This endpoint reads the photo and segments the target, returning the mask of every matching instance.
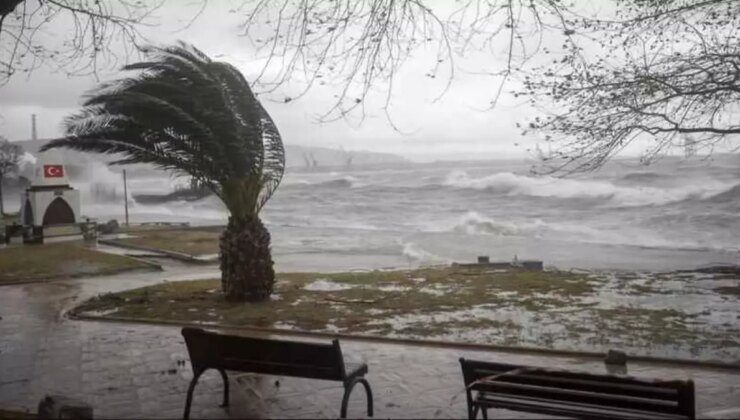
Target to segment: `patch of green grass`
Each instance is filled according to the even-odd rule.
[[[167,229],[143,229],[131,231],[128,233],[136,237],[129,238],[117,239],[113,241],[124,245],[130,245],[148,248],[177,252],[195,256],[203,255],[216,254],[219,252],[219,237],[224,227],[214,227],[183,228]]]
[[[206,280],[170,283],[95,298],[78,307],[78,311],[108,311],[117,309],[113,316],[188,321],[201,321],[227,324],[269,327],[279,323],[306,330],[321,330],[330,325],[341,330],[356,333],[384,330],[377,320],[410,314],[425,315],[457,311],[479,305],[520,306],[528,310],[542,309],[542,305],[557,305],[562,302],[554,297],[528,301],[523,304],[519,295],[534,291],[560,293],[566,301],[572,296],[591,292],[590,279],[582,275],[563,272],[510,270],[506,272],[490,272],[446,267],[421,269],[409,271],[380,271],[324,274],[310,273],[291,273],[279,274],[273,301],[258,303],[228,303],[221,298],[219,280]],[[333,291],[306,291],[305,286],[316,279],[346,285],[349,289]],[[417,335],[436,335],[445,325],[425,325],[420,323],[412,328]],[[475,328],[479,319],[454,321],[470,328]],[[424,291],[435,288],[442,293],[429,293]],[[503,290],[516,293],[497,296]]]
[[[667,305],[660,307],[658,302],[650,307],[602,300],[598,295],[603,291],[629,297],[635,292],[629,283],[616,287],[608,276],[560,271],[486,270],[455,267],[434,267],[412,270],[329,273],[279,273],[272,300],[260,303],[228,303],[222,298],[218,279],[169,283],[96,297],[75,309],[77,313],[92,313],[100,316],[202,323],[206,325],[252,326],[365,335],[461,340],[484,343],[570,348],[612,347],[640,349],[662,346],[700,351],[704,348],[733,350],[739,344],[729,339],[737,330],[735,326],[710,324],[699,314],[687,313]]]
[[[675,343],[685,340],[689,341],[696,337],[696,332],[690,330],[688,323],[698,315],[685,313],[674,309],[653,309],[634,307],[619,307],[610,309],[596,308],[591,310],[591,319],[596,321],[599,333],[621,336],[630,336],[637,337],[642,336],[646,340],[657,343]]]
[[[68,277],[86,276],[110,274],[130,269],[151,268],[151,266],[135,259],[127,257],[99,252],[86,247],[80,242],[66,242],[53,244],[17,246],[0,249],[0,284]]]

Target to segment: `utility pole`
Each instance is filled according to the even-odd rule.
[[[126,171],[127,170],[123,169],[123,176],[124,192],[125,214],[125,223],[128,228],[129,225],[129,220],[128,203],[127,188]]]

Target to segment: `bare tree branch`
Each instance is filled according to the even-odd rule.
[[[542,30],[561,26],[567,13],[566,7],[559,0],[467,0],[458,4],[416,0],[282,0],[274,2],[262,0],[246,1],[240,7],[244,14],[244,36],[253,42],[264,64],[255,81],[263,93],[294,92],[283,97],[282,101],[288,102],[301,97],[316,86],[334,86],[338,91],[331,106],[319,115],[320,122],[347,118],[352,113],[358,113],[361,121],[365,116],[365,107],[373,93],[384,99],[382,108],[390,120],[389,109],[398,72],[408,59],[418,53],[427,57],[431,54],[429,69],[422,76],[432,80],[445,77],[442,87],[435,100],[441,98],[450,88],[459,69],[457,61],[470,52],[491,51],[492,63],[503,56],[503,64],[485,73],[500,79],[491,93],[491,105],[495,105],[508,79],[540,51]],[[558,34],[566,36],[568,31],[561,30]]]
[[[116,67],[135,50],[136,45],[142,37],[139,28],[147,24],[150,17],[162,4],[164,0],[154,2],[129,0],[40,0],[12,0],[0,6],[0,86],[17,74],[28,74],[43,65],[48,65],[69,75],[96,75],[102,66]],[[50,32],[53,25],[69,25],[69,30]]]
[[[617,12],[618,19],[581,21],[580,25],[598,31],[601,35],[595,49],[599,53],[586,62],[574,60],[572,51],[563,57],[564,66],[532,72],[525,80],[525,89],[519,93],[528,97],[544,111],[545,117],[532,119],[524,129],[525,134],[535,130],[544,134],[555,150],[543,157],[550,170],[592,170],[632,142],[640,140],[650,145],[644,157],[646,161],[673,147],[683,145],[681,141],[690,142],[692,147],[712,151],[718,143],[737,143],[740,126],[737,116],[740,108],[740,2],[725,0],[693,1],[689,0],[649,1],[621,0]],[[560,110],[548,113],[546,108]]]

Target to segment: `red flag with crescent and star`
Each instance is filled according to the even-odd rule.
[[[64,170],[63,165],[43,165],[44,173],[44,178],[59,178],[64,177]]]

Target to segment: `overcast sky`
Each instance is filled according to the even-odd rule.
[[[319,86],[301,99],[287,103],[268,100],[263,101],[282,133],[285,143],[394,153],[421,160],[508,157],[528,156],[527,150],[537,143],[537,136],[523,137],[515,126],[515,122],[523,122],[534,111],[505,92],[496,109],[486,109],[498,84],[495,78],[462,73],[456,74],[453,84],[442,99],[434,101],[446,82],[444,76],[434,80],[423,76],[428,70],[432,52],[419,51],[402,68],[396,79],[389,114],[401,132],[392,129],[381,108],[382,85],[378,87],[378,94],[368,100],[367,117],[361,123],[341,121],[319,124],[316,115],[329,107],[336,90]],[[0,87],[0,134],[12,140],[22,140],[31,138],[31,114],[37,114],[39,138],[51,138],[62,134],[61,123],[64,117],[78,108],[81,95],[97,83],[93,77],[68,77],[41,67],[28,77],[16,76],[5,86]],[[152,41],[167,43],[179,39],[192,43],[213,57],[232,63],[245,73],[249,81],[253,78],[257,57],[242,37],[237,36],[241,16],[227,13],[227,1],[212,1],[199,19],[186,30],[176,32],[172,29],[182,24],[182,20],[193,13],[194,9],[173,8],[173,4],[185,4],[174,1],[156,13],[158,26],[143,31]],[[493,52],[468,57],[466,66],[474,71],[500,66],[504,55]],[[56,22],[49,30],[50,35],[67,31],[64,22]],[[116,73],[103,74],[102,79],[115,77]],[[279,100],[279,94],[271,97]]]

